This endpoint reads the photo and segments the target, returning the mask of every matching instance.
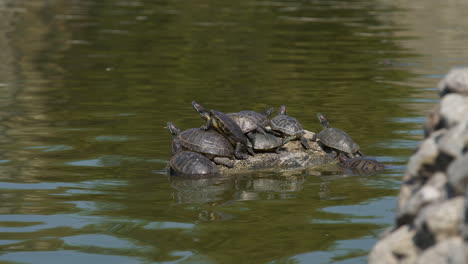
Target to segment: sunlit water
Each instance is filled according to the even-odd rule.
[[[404,1],[172,1],[14,1],[0,0],[0,91],[0,206],[0,261],[14,263],[366,263],[367,255],[380,232],[393,223],[397,193],[407,160],[421,138],[424,116],[437,101],[436,84],[451,67],[468,65],[466,21],[459,20],[468,6],[463,1],[435,2],[422,6]],[[210,108],[230,113],[247,109],[261,111],[271,106],[288,105],[289,114],[299,119],[307,130],[320,131],[315,113],[324,112],[335,126],[347,131],[361,146],[363,152],[388,165],[389,169],[375,175],[354,175],[335,167],[278,172],[258,172],[197,181],[169,178],[165,173],[173,138],[163,126],[170,120],[183,129],[200,126],[202,121],[189,104],[194,99]]]

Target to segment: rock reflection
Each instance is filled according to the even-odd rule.
[[[169,177],[171,185],[176,191],[174,194],[174,198],[176,202],[180,204],[191,203],[197,204],[220,201],[227,191],[233,189],[233,181],[228,177],[212,177],[197,179],[193,179],[186,177],[171,176]]]
[[[348,176],[347,174],[343,174],[342,168],[332,167],[321,170],[315,170],[312,174],[310,169],[281,172],[260,172],[248,174],[230,175],[221,177],[211,178],[192,179],[173,176],[169,177],[171,185],[175,190],[173,198],[177,204],[205,204],[212,203],[212,205],[226,204],[230,202],[269,199],[290,199],[292,193],[302,191],[306,182],[306,177],[312,175],[320,177],[320,187],[317,194],[321,199],[326,200],[328,196],[328,184],[333,181]],[[203,212],[201,218],[206,219],[212,219],[217,217],[210,216],[210,212]]]

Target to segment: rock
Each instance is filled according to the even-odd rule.
[[[271,169],[278,170],[278,169],[282,170],[302,168],[309,168],[337,162],[336,160],[325,153],[316,142],[308,142],[311,149],[305,150],[302,146],[299,140],[294,140],[282,146],[278,152],[279,153],[256,153],[255,156],[251,156],[245,160],[235,160],[233,168],[218,167],[223,174],[230,173],[237,173],[250,170],[256,170],[261,169],[266,170]],[[304,136],[309,140],[313,137],[315,133],[309,131],[305,131],[306,133]]]
[[[466,264],[465,247],[462,239],[458,237],[454,237],[436,244],[436,245],[426,250],[419,258],[416,263],[419,264]]]
[[[468,241],[468,191],[466,194],[465,192],[464,198],[465,202],[464,206],[463,223],[461,227],[461,229],[462,237],[466,240],[464,241]]]
[[[430,112],[426,119],[426,120],[424,124],[424,134],[425,138],[429,137],[432,132],[437,131],[437,130],[442,128],[441,118],[440,113],[440,104],[437,104]]]
[[[386,264],[415,263],[418,255],[419,250],[413,242],[413,238],[417,232],[413,229],[409,229],[411,228],[407,225],[406,225],[399,228],[393,232],[386,236],[382,240],[378,241],[372,250],[369,256],[369,264]]]
[[[445,156],[440,156],[438,144],[439,139],[446,130],[440,130],[433,133],[430,137],[423,141],[416,152],[411,157],[408,163],[406,171],[403,179],[402,188],[401,186],[398,202],[398,225],[405,223],[407,221],[400,222],[405,214],[403,213],[412,194],[422,187],[432,176],[435,172],[443,170],[440,164],[437,160],[445,160]]]
[[[438,144],[441,151],[446,154],[452,157],[452,158],[456,158],[462,156],[466,146],[465,139],[468,139],[468,119],[449,130],[440,137]]]
[[[442,99],[439,105],[435,107],[429,115],[424,127],[425,133],[425,139],[409,160],[400,191],[398,205],[396,225],[379,240],[369,255],[369,263],[464,263],[468,263],[468,68],[454,69],[440,82],[439,87]]]
[[[444,96],[440,103],[440,113],[441,117],[442,127],[449,128],[453,127],[462,122],[468,119],[468,96],[464,96],[457,94],[450,94],[445,96]]]
[[[415,153],[411,157],[408,163],[406,172],[403,180],[409,180],[416,177],[422,177],[428,176],[427,173],[423,172],[425,166],[431,167],[434,165],[438,155],[439,155],[439,150],[438,143],[440,136],[446,131],[437,131],[428,138],[422,142]]]
[[[455,93],[468,95],[468,68],[455,68],[450,70],[448,74],[440,81],[438,86],[440,97],[450,93]]]
[[[399,208],[397,218],[397,223],[401,225],[410,223],[422,208],[428,204],[435,202],[439,202],[444,200],[448,197],[445,188],[447,181],[447,177],[444,173],[438,172],[432,176],[426,184],[412,195],[406,198],[407,202],[401,205],[405,207]]]
[[[429,232],[434,239],[436,243],[454,236],[460,235],[460,228],[463,221],[464,198],[460,196],[440,203],[434,203],[425,207],[418,216],[415,221],[415,225],[418,230],[424,230],[425,232]]]
[[[448,181],[451,187],[455,192],[455,194],[464,195],[468,186],[468,153],[463,156],[457,159],[451,163],[447,170],[448,176]]]

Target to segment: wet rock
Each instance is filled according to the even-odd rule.
[[[464,96],[457,94],[450,94],[445,96],[444,96],[440,103],[440,111],[442,126],[446,128],[450,128],[468,119],[468,96]]]
[[[445,130],[441,130],[433,133],[430,137],[423,141],[416,152],[411,157],[407,166],[399,196],[398,205],[398,221],[399,225],[408,221],[404,220],[402,223],[402,216],[407,216],[404,212],[410,197],[420,189],[432,176],[436,171],[443,171],[440,160],[445,160],[445,156],[440,155],[438,143],[440,137],[444,134]]]
[[[434,133],[427,139],[422,142],[415,153],[411,157],[408,163],[407,169],[403,180],[409,180],[416,177],[428,177],[433,172],[431,171],[427,172],[427,170],[434,166],[436,160],[439,154],[438,142],[440,138],[444,131],[438,131]]]
[[[468,68],[455,68],[450,71],[439,83],[438,87],[440,95],[443,96],[450,93],[456,93],[468,95]]]
[[[424,232],[429,232],[434,239],[436,243],[447,239],[454,236],[460,235],[460,227],[463,221],[463,217],[464,201],[463,197],[458,197],[439,203],[434,203],[425,207],[420,213],[416,219],[415,222],[416,229],[426,231]]]
[[[336,160],[325,153],[316,142],[309,141],[310,149],[305,150],[299,141],[295,140],[287,143],[281,147],[277,153],[256,153],[255,156],[251,156],[245,160],[235,160],[233,168],[219,167],[222,173],[237,173],[250,170],[256,170],[260,169],[265,170],[270,169],[279,170],[277,169],[283,170],[299,168],[307,168],[319,166],[330,163],[336,163]],[[311,140],[315,133],[306,130],[305,139]]]
[[[369,256],[369,264],[382,264],[411,263],[415,263],[419,252],[419,250],[413,242],[413,238],[417,232],[413,229],[409,228],[409,226],[405,225],[391,233],[386,236],[382,240],[378,241],[372,250]]]
[[[419,189],[413,194],[410,190],[406,198],[406,202],[401,204],[401,206],[398,211],[397,220],[398,225],[407,224],[411,222],[422,208],[430,203],[443,201],[447,198],[446,185],[447,181],[447,177],[444,173],[438,172],[433,175],[424,186]]]
[[[452,157],[452,158],[456,158],[462,156],[466,148],[465,139],[468,139],[468,119],[449,130],[441,136],[438,144],[441,151],[446,154]]]
[[[448,180],[451,187],[455,192],[455,195],[464,195],[467,189],[468,185],[468,154],[465,154],[464,156],[457,159],[448,167]]]
[[[436,244],[436,245],[426,250],[418,259],[416,263],[419,264],[462,264],[466,263],[465,249],[466,249],[462,239],[458,237],[454,237]]]
[[[426,119],[425,123],[424,124],[424,134],[425,138],[429,137],[431,133],[440,129],[444,126],[443,125],[441,121],[440,108],[440,104],[437,104],[430,112]]]
[[[400,191],[398,205],[396,227],[387,233],[385,237],[380,240],[369,255],[370,263],[467,263],[468,257],[468,132],[468,67],[451,71],[440,83],[439,88],[443,97],[439,105],[433,109],[424,126],[426,138],[410,158]]]

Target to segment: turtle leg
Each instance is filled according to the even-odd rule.
[[[215,157],[213,160],[214,163],[216,164],[225,166],[229,168],[233,168],[234,166],[234,161],[226,157]]]
[[[316,142],[318,141],[318,138],[317,133],[314,133],[314,134],[311,139],[311,141]]]
[[[358,156],[364,157],[365,156],[359,149],[355,154],[354,152],[355,157],[360,157]]]
[[[264,135],[266,135],[265,128],[264,128],[259,125],[257,125],[256,131],[263,134]]]
[[[211,125],[211,119],[208,119],[205,125],[201,126],[201,129],[206,130],[204,131],[208,130]]]
[[[305,149],[310,149],[310,145],[308,143],[307,139],[303,136],[301,136],[300,141],[302,145]]]
[[[267,131],[274,135],[280,137],[284,135],[280,132],[270,129],[266,129]]]
[[[244,160],[249,158],[247,157],[249,157],[245,152],[244,146],[239,142],[237,142],[236,145],[235,151],[235,155],[236,159]]]
[[[249,139],[252,144],[254,144],[255,137],[255,133],[251,132],[248,132],[246,135],[248,139]]]
[[[247,147],[247,151],[250,155],[255,156],[255,153],[252,147]]]

